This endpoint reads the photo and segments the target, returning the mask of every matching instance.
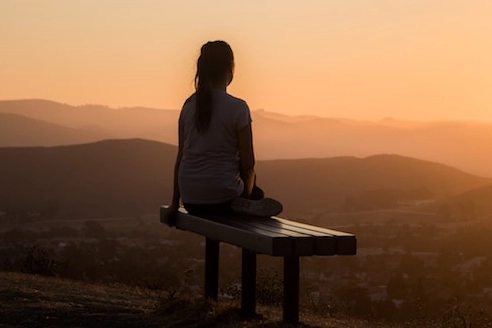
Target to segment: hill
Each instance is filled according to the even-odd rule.
[[[84,128],[71,128],[39,120],[16,114],[4,113],[0,113],[0,147],[48,146],[68,144],[77,144],[98,141],[104,139],[109,139],[109,135],[96,129]]]
[[[253,112],[253,121],[257,155],[262,159],[287,159],[317,157],[353,156],[362,157],[386,153],[412,157],[445,164],[476,174],[492,177],[492,124],[488,123],[468,122],[410,122],[388,119],[372,122],[330,118],[312,118],[300,117],[297,121],[284,119],[261,112]]]
[[[321,158],[340,156],[351,156],[364,157],[384,153],[397,154],[447,164],[475,174],[492,177],[492,123],[482,122],[421,122],[401,121],[390,118],[377,121],[363,121],[338,118],[325,118],[310,116],[290,116],[262,110],[253,110],[252,114],[256,156],[261,160],[310,158],[314,157]],[[87,141],[107,139],[107,137],[124,139],[133,138],[149,139],[177,145],[177,122],[179,115],[179,110],[164,110],[138,107],[113,109],[106,106],[96,105],[73,106],[40,99],[22,100],[0,101],[0,113],[15,114],[73,129],[82,130],[89,134]],[[71,137],[54,129],[49,145],[60,145],[76,143]],[[23,130],[22,133],[31,135],[32,144],[21,144],[25,146],[41,145],[35,140],[42,140],[43,132],[40,137],[34,129],[29,132]],[[3,140],[3,146],[18,146],[19,142],[13,138]]]
[[[177,144],[177,122],[180,111],[174,110],[162,110],[138,107],[113,109],[106,106],[96,105],[73,106],[45,100],[35,99],[0,101],[0,113],[7,113],[16,114],[70,128],[88,131],[96,131],[100,134],[124,139],[133,138],[141,138]],[[58,145],[68,144],[63,134],[58,136],[59,141]],[[93,141],[105,139],[96,134],[91,137]]]
[[[98,284],[91,284],[69,280],[14,273],[0,272],[0,327],[110,327],[133,328],[147,327],[172,328],[184,327],[193,328],[207,327],[226,328],[279,328],[287,326],[280,322],[281,314],[279,306],[256,306],[260,315],[258,319],[245,320],[240,317],[237,310],[240,305],[232,301],[205,302],[197,298],[183,297],[169,297],[167,292],[148,290],[120,285],[109,286]],[[393,324],[372,323],[364,320],[345,318],[335,318],[305,311],[301,315],[302,323],[296,326],[302,328],[331,328],[335,327],[354,328],[388,327],[397,328],[401,325]],[[402,327],[418,327],[418,324],[405,323]]]
[[[29,209],[39,211],[51,210],[76,217],[107,216],[131,216],[155,211],[166,198],[172,185],[172,171],[176,151],[176,147],[152,141],[136,140],[111,140],[88,144],[53,147],[15,148],[0,148],[0,209]]]
[[[171,200],[173,167],[177,148],[171,145],[140,139],[110,140],[87,144],[67,146],[47,147],[0,148],[0,210],[31,210],[74,217],[132,216],[156,212],[160,205]],[[489,179],[468,174],[448,166],[395,155],[379,155],[365,158],[343,157],[312,159],[261,161],[257,163],[258,182],[268,195],[277,198],[285,204],[286,212],[316,208],[326,210],[340,210],[347,197],[366,192],[388,191],[393,194],[423,190],[426,198],[458,193],[490,183]]]
[[[484,186],[470,190],[451,198],[449,201],[451,203],[458,204],[465,208],[461,209],[470,212],[474,215],[486,215],[490,218],[492,218],[492,183]]]
[[[322,208],[336,210],[340,208],[336,206],[351,197],[370,197],[369,202],[376,203],[381,198],[388,200],[394,197],[407,197],[414,200],[433,199],[456,194],[488,183],[490,179],[471,175],[446,165],[395,155],[374,155],[366,158],[340,157],[322,159],[286,160],[265,161],[258,164],[259,181],[264,182],[269,194],[274,195],[279,198],[292,200],[294,194],[296,199],[293,203],[298,206]]]

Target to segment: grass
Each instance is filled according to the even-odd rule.
[[[398,327],[418,327],[410,325],[395,326],[388,324],[374,323],[348,318],[329,318],[313,313],[301,313],[301,323],[297,325],[281,324],[281,306],[257,306],[258,316],[252,319],[243,319],[239,314],[239,304],[235,301],[224,300],[216,302],[206,301],[199,297],[191,297],[171,295],[166,292],[135,288],[122,285],[100,285],[62,279],[15,273],[0,272],[0,327],[28,327],[32,328],[43,327],[78,327],[96,327],[149,328],[153,327],[166,328],[182,327],[187,328],[215,327],[220,328],[251,328],[255,327],[270,328],[350,328],[373,327],[389,328]]]
[[[93,285],[67,280],[15,273],[0,273],[0,327],[138,327],[154,327],[152,315],[155,311],[155,299],[159,296],[146,290],[132,289],[120,286],[109,286]]]

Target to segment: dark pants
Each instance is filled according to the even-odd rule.
[[[231,206],[231,201],[228,202],[215,204],[195,204],[185,203],[183,204],[185,208],[190,214],[198,216],[209,215],[228,215],[233,213]],[[259,200],[264,198],[264,191],[255,184],[252,191],[250,199],[253,200]]]

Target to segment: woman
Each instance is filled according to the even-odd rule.
[[[263,192],[255,186],[254,157],[250,111],[246,102],[227,93],[227,87],[233,79],[234,67],[234,59],[231,47],[225,41],[213,41],[203,45],[197,63],[197,71],[195,77],[195,93],[185,101],[179,119],[179,145],[174,174],[174,186],[172,203],[166,212],[163,221],[172,225],[174,214],[178,211],[181,199],[186,210],[191,214],[199,215],[214,214],[229,214],[233,211],[256,216],[270,216],[279,214],[282,210],[282,205],[277,201],[263,197]]]

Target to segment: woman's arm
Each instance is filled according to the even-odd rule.
[[[244,184],[243,197],[250,198],[253,188],[255,179],[255,175],[254,168],[255,162],[253,146],[252,135],[252,130],[250,122],[249,124],[239,131],[238,138],[238,144],[240,159],[240,176]]]
[[[176,213],[179,209],[180,205],[180,197],[181,199],[178,181],[179,171],[181,161],[183,152],[183,129],[180,122],[179,124],[179,133],[178,152],[176,158],[174,169],[173,188],[173,196],[172,201],[170,206],[166,211],[164,220],[169,226],[173,226]]]
[[[172,200],[171,207],[178,209],[180,206],[180,193],[178,181],[179,170],[180,164],[182,157],[182,150],[178,148],[178,152],[174,168],[173,191],[173,196]]]

